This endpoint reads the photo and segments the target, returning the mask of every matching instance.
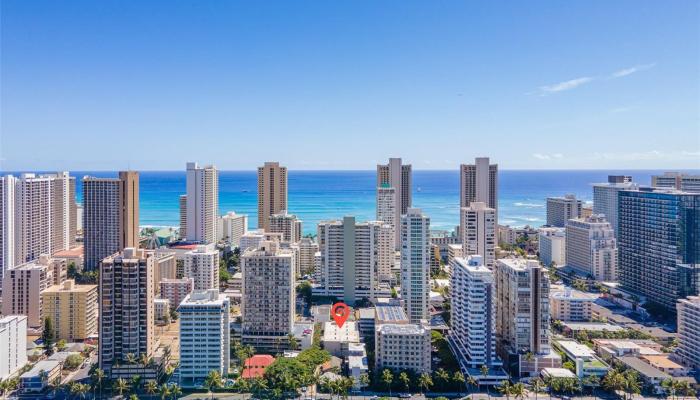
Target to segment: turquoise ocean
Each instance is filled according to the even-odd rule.
[[[499,174],[499,223],[514,226],[541,226],[545,220],[545,198],[551,196],[560,196],[571,193],[585,201],[592,201],[592,183],[607,181],[607,174],[620,174],[631,175],[634,180],[642,184],[649,184],[651,175],[664,172],[656,170],[501,170]],[[375,171],[300,171],[290,170],[288,178],[289,212],[296,214],[303,220],[305,233],[315,233],[317,223],[322,220],[337,219],[347,215],[355,215],[359,221],[375,219]],[[431,228],[451,230],[458,224],[459,208],[459,175],[457,170],[448,171],[418,170],[413,172],[413,206],[421,208],[431,219]],[[140,223],[144,226],[177,226],[179,222],[179,195],[185,193],[185,171],[141,171],[140,176]],[[219,200],[221,213],[232,211],[249,215],[249,229],[257,226],[257,175],[255,171],[219,171]],[[77,196],[79,203],[82,197],[81,178],[86,175],[102,177],[115,177],[117,172],[71,171],[77,179]]]

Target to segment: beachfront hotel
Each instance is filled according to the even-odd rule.
[[[582,202],[572,194],[568,194],[563,197],[550,197],[546,199],[546,221],[548,226],[557,227],[565,227],[568,220],[573,219],[580,218],[582,214]]]

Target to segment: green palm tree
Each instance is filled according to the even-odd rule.
[[[159,393],[161,400],[165,400],[170,394],[170,389],[168,385],[164,384],[162,384],[159,388]]]
[[[444,391],[448,382],[449,382],[449,377],[450,379],[448,372],[443,368],[439,368],[435,373],[435,377],[437,382],[439,382],[439,386],[442,391]]]
[[[180,387],[176,384],[172,384],[171,386],[170,384],[170,395],[174,398],[172,399],[176,399],[183,394],[183,393]]]
[[[362,373],[360,376],[360,384],[362,388],[369,386],[370,382],[370,378],[368,374],[366,373]]]
[[[507,380],[503,380],[500,384],[497,389],[501,394],[505,395],[507,399],[510,399],[510,395],[512,394],[512,387],[511,383]]]
[[[127,353],[124,358],[125,361],[129,364],[135,364],[137,360],[136,356],[132,353]]]
[[[137,391],[139,389],[141,382],[142,379],[140,375],[133,375],[130,380],[131,388],[133,391]]]
[[[532,391],[535,395],[535,400],[537,400],[538,394],[539,392],[540,394],[545,385],[544,381],[541,378],[537,377],[531,381],[531,385]]]
[[[513,385],[512,384],[511,393],[515,398],[517,400],[522,400],[528,396],[528,392],[524,384],[522,383],[517,383]]]
[[[221,374],[215,370],[211,370],[205,379],[204,383],[204,387],[206,387],[213,398],[213,389],[217,389],[221,387]]]
[[[433,383],[432,379],[429,374],[425,373],[424,373],[420,375],[418,383],[419,383],[419,387],[420,387],[426,390],[424,391],[429,391],[430,387],[432,387]]]
[[[127,381],[122,378],[118,378],[118,379],[114,381],[113,388],[113,390],[119,394],[119,396],[123,396],[124,392],[129,390],[129,386],[127,382]]]
[[[467,385],[470,387],[477,387],[479,384],[478,380],[474,377],[473,376],[469,376],[466,380]]]
[[[144,387],[145,392],[150,395],[154,395],[157,392],[158,388],[157,382],[153,380],[148,380],[150,381],[147,381]]]
[[[453,376],[452,379],[457,385],[459,389],[460,394],[463,387],[465,386],[466,380],[464,376],[461,371],[456,371]]]
[[[93,381],[93,397],[95,397],[94,394],[95,396],[94,390],[95,386],[99,387],[100,398],[102,395],[102,384],[105,378],[105,374],[103,370],[99,368],[98,368],[93,371],[93,372],[91,376]]]
[[[386,386],[390,396],[391,398],[391,386],[393,382],[393,373],[388,369],[384,369],[382,372],[382,381]]]
[[[404,386],[404,389],[407,393],[410,389],[410,379],[408,375],[405,371],[404,371],[400,373],[399,377],[399,381],[401,381],[402,382]]]
[[[129,400],[139,400],[139,399],[138,395],[134,394],[132,394],[129,396]]]

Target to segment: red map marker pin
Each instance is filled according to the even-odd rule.
[[[346,320],[347,320],[350,314],[350,307],[341,302],[333,305],[331,309],[331,315],[334,320],[339,328],[341,328]]]

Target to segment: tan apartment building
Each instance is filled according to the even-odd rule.
[[[44,290],[41,295],[42,299],[42,319],[51,318],[55,332],[56,339],[62,339],[70,342],[84,340],[97,332],[97,313],[98,309],[97,296],[97,285],[76,285],[74,280],[67,280],[61,284],[54,285]]]
[[[54,284],[53,275],[53,269],[50,265],[48,256],[42,255],[39,260],[19,265],[6,271],[3,281],[2,310],[2,315],[26,315],[28,328],[40,328],[42,325],[42,303],[41,292],[47,288]]]

